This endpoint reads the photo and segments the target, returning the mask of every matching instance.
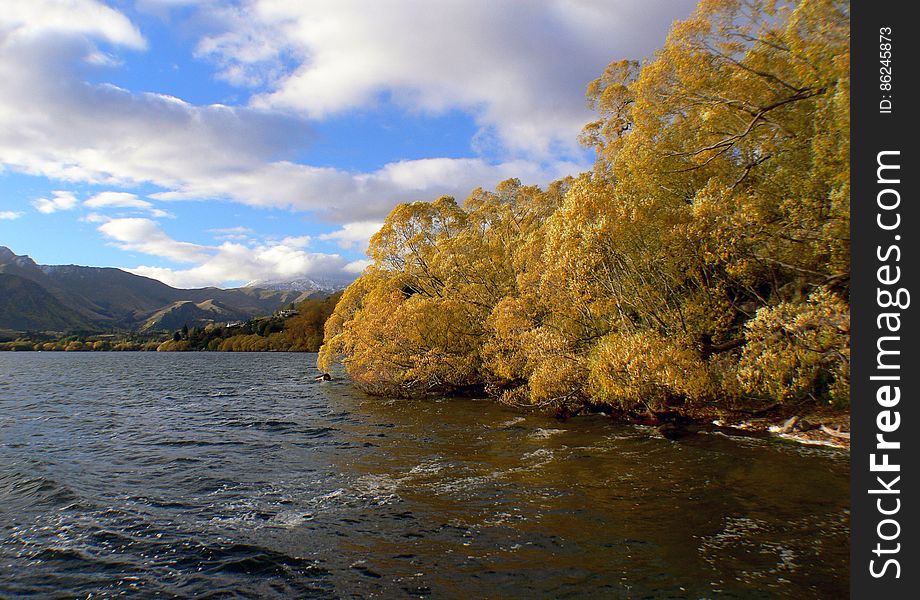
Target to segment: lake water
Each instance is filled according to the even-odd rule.
[[[312,383],[314,354],[0,353],[0,597],[192,597],[233,597],[662,598],[842,598],[848,596],[849,458],[845,452],[773,440],[701,434],[675,442],[659,438],[653,429],[614,423],[602,416],[559,420],[516,412],[491,402],[462,399],[398,401],[367,397],[345,380]]]

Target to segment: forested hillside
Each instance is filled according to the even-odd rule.
[[[587,89],[588,100],[599,116],[583,130],[582,142],[597,151],[594,170],[540,189],[510,179],[491,191],[475,189],[461,205],[452,198],[397,206],[371,242],[369,253],[374,263],[345,293],[326,325],[320,368],[340,358],[355,381],[373,393],[407,396],[481,388],[506,402],[549,407],[616,406],[627,410],[726,406],[758,399],[847,403],[849,394],[849,4],[835,1],[704,0],[693,17],[674,26],[662,49],[647,64],[616,60]]]

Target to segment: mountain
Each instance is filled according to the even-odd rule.
[[[254,286],[232,289],[215,288],[177,289],[156,280],[132,274],[119,269],[66,265],[38,265],[30,257],[17,255],[8,248],[0,246],[0,328],[22,331],[50,331],[59,332],[122,329],[167,330],[213,322],[243,320],[272,313],[280,308],[312,296],[318,291],[331,292],[341,288],[320,287],[299,289],[295,286],[281,289]]]
[[[226,322],[244,320],[254,315],[229,308],[213,300],[208,300],[198,303],[188,300],[174,302],[168,306],[157,311],[147,319],[140,329],[145,330],[176,330],[187,324],[197,324],[210,321],[219,322]]]
[[[60,302],[53,294],[29,279],[16,275],[0,272],[0,329],[21,330],[49,329],[56,330],[78,330],[92,328],[91,323],[78,313]]]

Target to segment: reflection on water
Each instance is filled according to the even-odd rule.
[[[410,402],[368,398],[343,380],[315,384],[308,369],[316,356],[284,354],[122,354],[4,353],[0,355],[0,597],[30,594],[168,596],[230,593],[250,597],[641,597],[840,598],[848,591],[848,455],[838,450],[807,448],[780,441],[704,434],[673,442],[656,437],[652,429],[614,424],[602,416],[561,421],[515,412],[490,402],[453,399]]]

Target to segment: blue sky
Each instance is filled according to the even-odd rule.
[[[661,44],[672,21],[688,16],[695,2],[684,0],[650,3],[638,0],[491,0],[291,1],[283,0],[34,0],[6,3],[0,14],[0,201],[0,243],[43,264],[78,264],[121,267],[179,287],[232,286],[248,282],[361,272],[367,241],[396,203],[455,195],[460,201],[476,186],[491,187],[510,176],[541,185],[588,168],[593,158],[575,142],[579,130],[592,116],[584,105],[584,87],[613,59],[647,57]]]

